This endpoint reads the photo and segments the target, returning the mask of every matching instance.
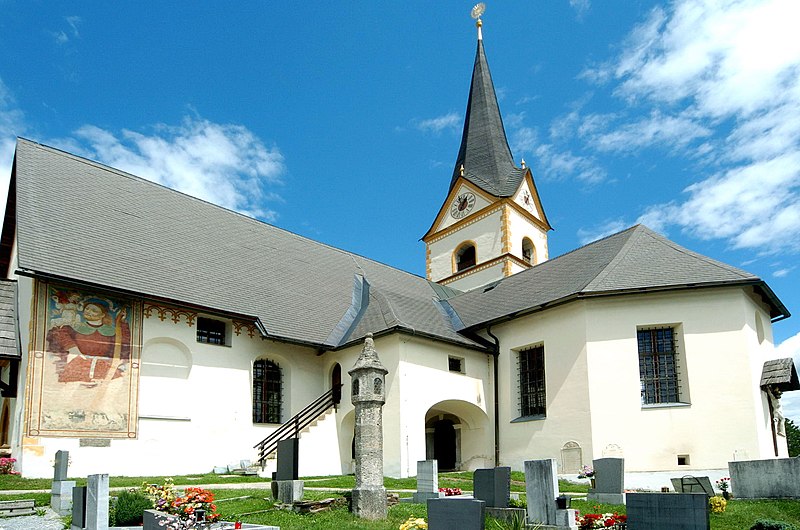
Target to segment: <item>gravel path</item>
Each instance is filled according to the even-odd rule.
[[[4,518],[0,519],[0,530],[64,530],[64,525],[63,521],[59,515],[49,508],[45,508],[46,512],[44,516],[33,515],[27,516],[20,516]]]

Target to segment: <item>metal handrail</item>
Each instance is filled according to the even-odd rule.
[[[279,442],[294,437],[299,437],[300,432],[333,406],[338,404],[338,400],[334,398],[334,393],[342,388],[343,384],[339,384],[326,392],[286,422],[264,439],[253,447],[258,450],[258,463],[263,467],[267,456],[276,450]],[[338,396],[342,395],[339,391]]]

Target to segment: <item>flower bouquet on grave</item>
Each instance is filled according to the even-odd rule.
[[[578,474],[578,478],[580,479],[587,478],[594,478],[595,476],[595,472],[592,467],[588,466],[589,465],[585,465],[579,470]]]
[[[164,485],[149,484],[143,484],[143,491],[150,499],[155,510],[162,512],[167,516],[158,524],[168,530],[182,530],[208,528],[220,518],[214,500],[214,495],[211,491],[200,488],[187,487],[184,496],[177,495],[172,479],[166,479]]]

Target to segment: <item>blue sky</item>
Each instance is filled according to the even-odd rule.
[[[458,148],[476,43],[476,30],[468,14],[473,3],[451,1],[357,2],[57,2],[0,0],[0,173],[6,186],[16,136],[22,136],[106,163],[321,241],[424,276],[424,247],[420,240],[444,200]],[[794,0],[707,1],[551,0],[489,3],[484,18],[484,43],[514,157],[530,165],[551,225],[550,252],[552,257],[641,221],[690,249],[760,275],[796,316],[773,326],[779,355],[800,358],[800,42],[795,36],[800,4]],[[800,420],[800,396],[785,396],[787,416]]]

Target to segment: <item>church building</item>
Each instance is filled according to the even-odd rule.
[[[479,20],[477,49],[461,141],[447,195],[424,236],[426,279],[210,204],[109,166],[22,138],[18,138],[0,243],[0,359],[0,449],[17,460],[17,468],[25,477],[50,477],[56,450],[70,451],[71,474],[160,475],[199,473],[244,460],[273,470],[277,441],[300,436],[300,475],[335,475],[353,473],[354,416],[349,375],[369,333],[386,370],[383,427],[385,476],[414,476],[418,460],[436,458],[440,470],[471,470],[499,465],[521,470],[526,459],[556,458],[560,473],[570,475],[600,456],[623,456],[628,474],[668,471],[678,476],[726,469],[729,461],[788,456],[779,395],[800,388],[792,359],[775,359],[771,323],[791,316],[765,280],[682,247],[640,224],[557,257],[548,256],[548,233],[551,229],[530,168],[512,158],[484,49]]]

